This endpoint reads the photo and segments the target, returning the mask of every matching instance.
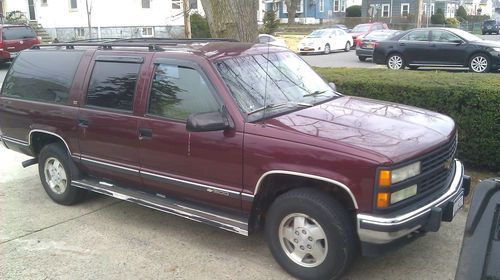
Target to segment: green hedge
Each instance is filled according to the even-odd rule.
[[[336,68],[317,68],[316,71],[325,79],[336,84],[339,91],[345,94],[389,101],[411,105],[442,113],[452,117],[458,125],[459,131],[459,144],[458,157],[470,166],[490,169],[496,171],[500,170],[500,74],[496,73],[487,74],[455,73],[432,71],[393,71],[386,69],[358,69]]]

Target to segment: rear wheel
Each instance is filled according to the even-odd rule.
[[[351,43],[349,41],[347,42],[346,42],[344,50],[345,52],[349,52],[351,47]]]
[[[325,54],[329,54],[331,50],[330,49],[330,45],[328,44],[326,44],[324,48],[324,52]]]
[[[53,143],[43,147],[39,155],[39,174],[43,187],[51,199],[57,203],[65,205],[71,205],[80,201],[84,198],[85,190],[72,186],[71,183],[72,179],[80,176],[78,169],[71,160],[68,153],[63,145],[58,143]]]
[[[358,58],[361,62],[365,62],[367,58],[367,57],[362,56],[358,56]]]
[[[404,69],[405,65],[405,63],[403,57],[399,54],[392,54],[388,57],[387,62],[387,66],[389,69],[396,70]]]
[[[469,65],[470,70],[476,73],[484,73],[489,72],[491,66],[489,57],[484,54],[477,54],[472,56],[470,60]]]
[[[279,196],[269,209],[266,219],[265,233],[271,251],[277,262],[290,274],[300,279],[334,279],[340,277],[347,268],[356,255],[356,233],[352,222],[348,213],[339,202],[332,197],[320,191],[312,189],[296,189]]]

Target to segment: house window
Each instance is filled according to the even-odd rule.
[[[172,0],[172,9],[181,9],[181,0]]]
[[[189,0],[189,5],[190,9],[197,9],[197,7],[198,1],[196,0]]]
[[[324,0],[320,0],[319,3],[319,10],[320,12],[324,12]]]
[[[154,31],[152,27],[144,27],[141,29],[141,33],[142,37],[153,37],[154,35]]]
[[[78,0],[70,0],[70,9],[75,10],[78,8],[77,1]]]
[[[341,12],[345,12],[345,0],[340,0],[340,8]]]
[[[409,15],[410,4],[408,3],[404,3],[402,4],[401,5],[401,16],[406,17]]]
[[[150,0],[142,0],[142,8],[150,8]]]
[[[334,8],[333,7],[334,12],[339,12],[340,10],[340,0],[334,0],[333,4]]]
[[[47,6],[48,4],[48,0],[42,0],[41,2],[41,6]]]
[[[85,37],[85,28],[75,28],[75,33],[76,37],[82,38],[80,37]]]
[[[390,17],[390,4],[383,4],[382,7],[382,17],[383,17],[387,18]]]

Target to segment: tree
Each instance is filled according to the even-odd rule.
[[[211,36],[208,22],[206,18],[202,16],[198,13],[193,13],[190,17],[191,29],[193,38],[210,38]]]
[[[456,12],[456,18],[460,21],[462,22],[466,20],[468,15],[467,16],[467,12],[466,10],[463,6],[459,6],[459,7]]]
[[[91,18],[93,7],[93,0],[85,0],[86,7],[87,21],[88,27],[89,39],[93,38],[92,37],[92,31]]]
[[[229,38],[247,42],[256,42],[258,35],[258,31],[257,18],[256,14],[258,9],[258,0],[201,0],[202,5],[206,15],[212,37],[217,38]]]
[[[361,17],[361,6],[357,5],[352,5],[354,6],[349,6],[346,10],[346,17]]]
[[[272,35],[278,27],[279,25],[279,19],[276,18],[276,14],[275,11],[271,10],[267,11],[266,11],[264,15],[263,22],[264,27],[263,32],[267,34],[271,34]]]
[[[437,9],[436,13],[435,14],[431,16],[431,23],[434,24],[445,24],[445,18],[444,13],[442,9]]]
[[[287,9],[288,26],[289,25],[291,25],[295,23],[295,20],[296,12],[299,6],[301,0],[285,0],[283,4],[286,5]]]

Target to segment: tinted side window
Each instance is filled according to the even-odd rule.
[[[261,36],[260,38],[259,36],[259,42],[262,43],[266,43],[270,42],[270,37],[265,36]]]
[[[141,65],[137,63],[105,62],[97,61],[94,66],[91,79],[89,85],[87,96],[87,105],[121,110],[132,111],[137,78]]]
[[[429,37],[428,39],[429,32],[427,31],[414,31],[406,35],[402,38],[402,40],[415,41],[428,41]]]
[[[188,116],[193,113],[211,112],[219,110],[219,106],[205,81],[197,70],[186,67],[174,65],[160,64],[156,68],[152,85],[149,103],[148,113],[172,119],[183,120],[187,120]]]
[[[2,93],[5,96],[31,100],[60,103],[66,103],[75,74],[83,53],[75,51],[53,51],[32,50],[21,52],[13,64],[4,82]]]
[[[431,39],[432,41],[445,42],[452,42],[458,40],[460,40],[460,38],[449,32],[441,30],[433,30],[432,32]]]
[[[19,26],[21,27],[4,27],[3,29],[2,36],[3,40],[12,40],[29,39],[36,38],[36,35],[34,31],[29,27],[25,27]]]

